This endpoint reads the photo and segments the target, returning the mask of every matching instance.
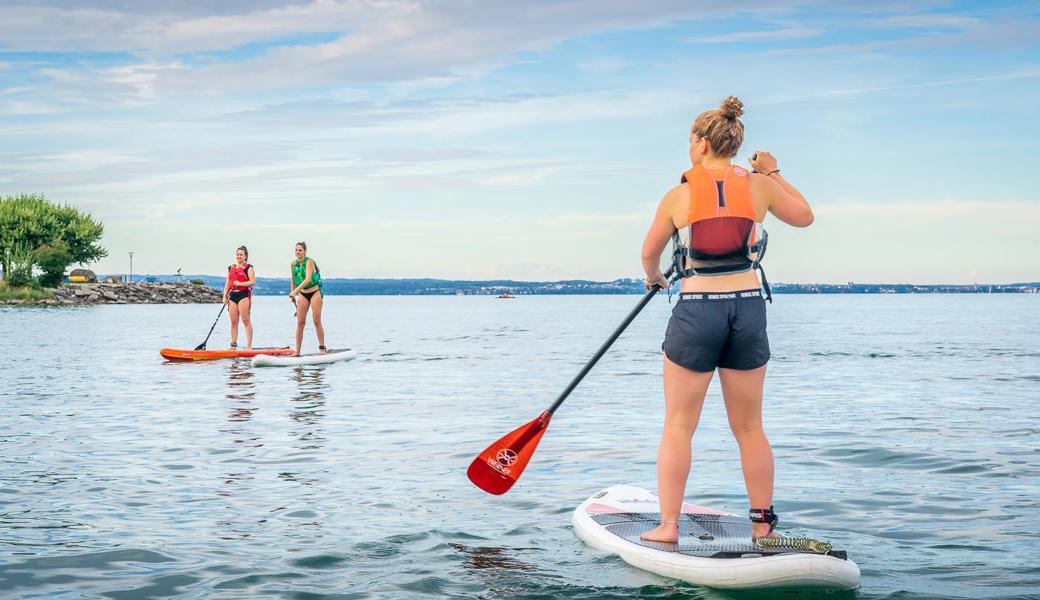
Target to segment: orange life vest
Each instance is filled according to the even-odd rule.
[[[726,168],[721,180],[717,180],[704,166],[698,165],[683,173],[682,182],[689,186],[690,196],[687,224],[673,235],[673,263],[677,279],[695,276],[712,276],[738,273],[756,269],[761,272],[767,298],[771,301],[769,286],[760,264],[765,252],[768,235],[757,223],[755,210],[750,191],[750,176],[747,170],[733,164]]]

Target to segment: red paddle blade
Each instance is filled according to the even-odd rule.
[[[546,410],[535,419],[507,434],[492,444],[476,457],[469,467],[467,473],[470,480],[478,487],[491,494],[500,495],[509,490],[516,482],[531,459],[541,439],[547,428],[552,415]]]

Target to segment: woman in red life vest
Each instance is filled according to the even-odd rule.
[[[231,326],[231,348],[237,348],[238,328],[240,318],[245,328],[247,340],[245,348],[252,348],[253,330],[250,315],[252,289],[256,282],[253,266],[248,263],[248,250],[244,245],[236,249],[236,263],[228,267],[228,275],[223,294],[224,302],[228,304],[228,308]]]
[[[691,127],[689,154],[692,165],[680,182],[663,197],[641,249],[647,287],[670,285],[660,270],[660,256],[671,238],[675,244],[674,261],[681,288],[663,343],[665,410],[664,428],[658,454],[658,480],[661,515],[661,525],[643,535],[644,540],[675,542],[678,537],[678,520],[691,463],[691,440],[698,423],[705,395],[714,372],[718,371],[730,428],[738,442],[755,538],[772,534],[778,520],[773,510],[773,454],[762,424],[763,385],[770,353],[766,329],[766,299],[770,297],[764,274],[761,284],[758,275],[767,237],[760,225],[768,212],[789,226],[808,227],[813,221],[813,212],[803,195],[780,175],[775,157],[761,150],[748,160],[754,172],[730,163],[743,142],[742,101],[730,96],[716,109],[702,113]]]

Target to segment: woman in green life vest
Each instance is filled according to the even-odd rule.
[[[325,335],[321,318],[323,302],[320,271],[314,260],[306,256],[307,247],[304,241],[296,244],[295,249],[296,259],[291,263],[292,283],[290,298],[295,304],[297,321],[295,341],[295,356],[300,354],[307,312],[311,309],[313,321],[319,344],[319,352],[323,354],[327,352],[325,344]]]

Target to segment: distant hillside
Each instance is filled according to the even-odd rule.
[[[576,280],[549,282],[530,282],[505,280],[472,281],[422,278],[410,279],[367,279],[332,278],[324,280],[323,291],[329,295],[494,295],[637,294],[645,292],[641,279],[619,279],[607,282]],[[778,283],[771,285],[774,294],[822,294],[947,293],[1040,293],[1040,282],[993,285],[926,285],[904,284],[792,284]],[[286,295],[290,288],[288,278],[259,278],[256,287],[257,295]],[[208,275],[184,275],[183,280],[202,279],[206,284],[220,289],[224,285],[225,277]],[[134,279],[148,278],[160,281],[175,281],[177,277],[169,275],[141,275]]]
[[[503,293],[528,295],[543,294],[622,294],[639,293],[643,290],[641,281],[624,279],[608,282],[601,282],[578,280],[551,282],[525,282],[506,280],[474,281],[420,278],[416,279],[350,279],[328,278],[323,280],[323,292],[329,295],[454,295],[460,292],[466,295],[498,295]],[[258,278],[255,288],[258,295],[280,295],[289,293],[290,285],[288,278]],[[184,275],[183,280],[201,279],[213,287],[222,288],[225,281],[224,277],[204,275]],[[155,277],[160,281],[175,280],[174,276],[160,275]]]

